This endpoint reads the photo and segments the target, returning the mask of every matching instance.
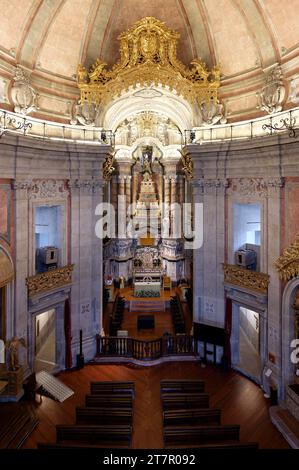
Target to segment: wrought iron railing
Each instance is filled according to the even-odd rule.
[[[128,337],[110,337],[97,335],[97,356],[105,356],[124,357],[131,358],[143,361],[149,361],[168,356],[179,355],[198,355],[197,343],[192,336],[185,335],[167,336],[158,339],[150,340],[141,340]]]
[[[112,131],[97,127],[91,127],[77,125],[63,124],[25,116],[4,110],[0,110],[0,138],[5,134],[14,134],[37,138],[44,140],[48,140],[72,142],[84,144],[103,145],[114,146],[114,135]]]
[[[184,134],[184,145],[201,144],[216,142],[251,139],[281,133],[287,133],[291,137],[296,137],[299,133],[299,107],[286,111],[285,111],[268,116],[229,124],[199,127],[191,130],[186,130]]]
[[[186,145],[249,139],[280,133],[286,133],[291,137],[296,137],[299,131],[299,107],[287,111],[283,111],[269,116],[228,124],[209,126],[204,126],[184,131],[184,135],[182,139],[182,146]],[[115,146],[115,136],[113,132],[99,127],[63,124],[14,113],[9,111],[0,109],[0,138],[5,134],[9,133],[33,137],[44,140],[54,140],[59,141],[74,142],[83,144],[104,145]]]

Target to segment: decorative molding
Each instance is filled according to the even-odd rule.
[[[26,283],[28,290],[28,296],[30,297],[46,292],[50,290],[59,288],[68,285],[72,283],[72,273],[74,268],[74,264],[58,268],[52,269],[43,273],[40,273],[34,276],[27,278]]]
[[[100,179],[95,178],[87,179],[81,179],[77,179],[71,180],[70,185],[70,189],[73,190],[82,190],[90,194],[97,193],[95,192],[100,192],[103,188],[103,181]]]
[[[292,277],[299,276],[299,233],[297,233],[294,241],[288,248],[284,249],[283,253],[277,260],[274,264],[278,272],[281,279],[287,281],[291,279]]]
[[[270,188],[278,189],[284,186],[284,178],[272,178],[268,179],[260,178],[234,178],[229,180],[228,194],[240,193],[245,196],[252,196],[267,197],[269,192]]]
[[[34,180],[20,181],[18,180],[13,183],[13,189],[18,190],[23,190],[27,191],[27,196],[31,199],[35,200],[46,199],[59,199],[64,198],[68,196],[69,192],[68,180],[41,179],[39,180]]]
[[[269,279],[269,275],[264,273],[256,272],[236,265],[232,265],[223,263],[224,277],[224,284],[234,285],[243,288],[247,289],[251,291],[267,294],[268,290]]]

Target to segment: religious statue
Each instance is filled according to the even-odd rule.
[[[26,343],[24,338],[17,338],[15,335],[13,338],[6,343],[7,350],[9,354],[9,360],[8,358],[9,364],[9,369],[13,371],[17,370],[20,366],[19,365],[19,350],[20,346],[26,347]]]
[[[144,155],[143,168],[143,172],[142,170],[143,177],[143,181],[151,181],[151,177],[152,173],[151,165],[149,160],[147,154]]]

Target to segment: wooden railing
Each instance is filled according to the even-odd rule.
[[[192,336],[185,335],[171,336],[166,336],[158,339],[145,341],[127,337],[123,338],[119,337],[103,337],[97,334],[97,356],[106,356],[125,357],[132,358],[143,361],[148,361],[158,359],[162,357],[176,355],[194,355],[198,354],[197,347],[197,343]]]

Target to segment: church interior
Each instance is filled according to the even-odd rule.
[[[299,0],[105,0],[21,0],[0,0],[1,19],[0,38],[0,449],[122,448],[141,449],[185,448],[216,449],[299,449]]]

